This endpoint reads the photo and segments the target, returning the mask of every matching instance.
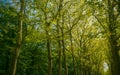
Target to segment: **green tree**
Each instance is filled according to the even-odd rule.
[[[20,49],[22,44],[22,34],[23,20],[24,11],[24,7],[25,3],[24,5],[24,0],[20,0],[20,9],[18,22],[18,26],[17,29],[18,27],[17,38],[17,43],[15,44],[17,44],[14,52],[12,60],[12,62],[11,66],[12,64],[11,68],[10,75],[15,75],[16,73],[16,69],[18,58],[20,53]]]

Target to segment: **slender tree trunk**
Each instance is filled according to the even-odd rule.
[[[18,59],[20,52],[20,50],[22,42],[22,29],[23,21],[24,7],[24,0],[20,0],[20,4],[21,2],[20,7],[19,19],[18,24],[18,31],[17,35],[18,33],[17,37],[18,35],[17,42],[17,46],[14,52],[14,54],[12,60],[11,69],[10,67],[11,71],[10,69],[10,74],[8,75],[15,75],[16,73],[16,68]]]
[[[66,58],[65,46],[64,37],[64,31],[65,30],[61,29],[62,35],[62,41],[63,53],[64,59],[65,71],[65,75],[68,75],[68,70]]]
[[[50,40],[49,29],[50,23],[45,23],[47,24],[46,27],[46,40],[47,38],[46,43],[48,44],[46,44],[48,52],[48,75],[52,75],[52,62],[51,51]]]
[[[74,75],[78,74],[76,72],[76,68],[75,59],[73,47],[73,43],[71,29],[70,31],[70,38],[71,46],[72,58],[74,70]]]
[[[47,39],[47,43],[48,55],[48,62],[49,60],[48,65],[48,75],[52,75],[52,63],[51,52],[50,45],[50,41],[51,40]]]
[[[61,43],[62,44],[60,36],[60,28],[59,21],[61,16],[60,11],[61,13],[62,4],[63,0],[59,0],[60,2],[58,11],[58,15],[56,16],[58,16],[57,23],[57,31],[58,35],[57,33],[58,37],[58,41],[59,51],[59,72],[58,70],[59,75],[62,75],[62,50],[61,45],[62,47]]]
[[[119,47],[116,45],[118,45],[117,38],[116,27],[117,29],[116,19],[114,13],[114,9],[113,2],[110,0],[108,0],[108,13],[109,17],[108,15],[109,21],[108,25],[109,27],[109,35],[110,33],[109,38],[110,51],[111,57],[110,61],[111,63],[111,74],[114,75],[120,75],[120,62],[119,51]]]
[[[57,33],[58,37],[56,38],[58,38],[57,42],[58,40],[58,45],[59,53],[58,51],[59,61],[59,65],[58,74],[61,75],[62,75],[62,51],[61,47],[60,34],[60,29],[58,25],[59,25],[57,21]]]
[[[61,45],[60,41],[58,41],[59,47],[59,75],[62,75],[62,54]]]

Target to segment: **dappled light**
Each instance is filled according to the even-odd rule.
[[[120,0],[0,0],[0,75],[120,75]]]

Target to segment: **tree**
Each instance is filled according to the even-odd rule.
[[[19,16],[18,25],[17,29],[18,27],[17,38],[17,43],[13,56],[12,61],[12,63],[11,66],[12,64],[11,69],[10,75],[15,75],[16,73],[16,69],[18,58],[20,53],[20,49],[22,44],[22,30],[23,22],[24,8],[24,0],[20,0],[20,9]]]
[[[109,0],[105,1],[98,1],[90,2],[92,8],[94,13],[93,14],[93,15],[97,20],[103,28],[105,33],[106,33],[106,38],[108,39],[109,51],[110,55],[108,56],[109,58],[110,64],[111,62],[110,68],[111,66],[110,70],[111,68],[111,74],[114,75],[119,75],[120,73],[118,70],[120,69],[119,67],[120,65],[119,66],[120,61],[119,54],[119,49],[120,51],[118,44],[118,40],[119,36],[118,36],[119,34],[117,30],[119,28],[118,23],[118,17],[120,13],[119,13],[118,9],[119,5],[118,6],[119,1]],[[98,14],[100,13],[102,14],[106,17],[101,16],[103,17],[100,17],[100,14]],[[98,11],[96,7],[100,7],[99,8],[101,11]],[[102,22],[103,18],[105,20],[106,18],[106,21]],[[100,2],[104,2],[106,4],[104,4]],[[96,13],[96,12],[100,12],[99,13]],[[104,12],[101,12],[102,10]]]
[[[5,7],[5,4],[1,2],[0,5],[1,3],[0,7],[1,5],[0,10],[0,16],[1,14],[0,19],[1,19],[0,22],[0,47],[1,45],[0,49],[0,53],[1,51],[0,56],[1,59],[0,64],[1,68],[0,69],[0,74],[3,75],[7,74],[8,72],[9,65],[13,49],[14,49],[16,42],[15,43],[16,37],[16,29],[15,31],[16,27],[15,25],[18,23],[16,22],[18,17],[16,13],[16,11],[13,7],[8,4],[8,8],[6,5]]]
[[[116,31],[117,27],[118,29],[117,20],[117,15],[118,15],[120,14],[119,12],[117,13],[119,14],[115,15],[114,7],[115,9],[114,2],[115,1],[112,1],[108,0],[107,4],[108,2],[108,24],[107,22],[108,27],[109,37],[108,36],[110,49],[111,60],[110,58],[111,66],[111,74],[114,75],[119,75],[120,73],[119,71],[120,69],[119,65],[120,67],[120,59],[119,52],[120,48],[119,48],[118,44],[117,40],[118,42],[118,37]]]
[[[0,75],[8,75],[8,70],[10,68],[9,75],[16,75],[14,74],[21,75],[58,75],[56,74],[63,75],[101,75],[110,74],[111,70],[111,74],[118,75],[120,57],[119,56],[120,41],[119,34],[120,36],[119,27],[120,11],[119,7],[120,1],[116,0],[104,0],[106,1],[100,0],[63,0],[21,0],[7,0],[2,2],[0,6],[0,43]],[[108,67],[106,72],[103,70],[105,69],[104,64]]]

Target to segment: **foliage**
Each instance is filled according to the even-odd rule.
[[[50,64],[49,65],[50,61],[52,62],[51,66],[52,70],[52,75],[58,75],[60,69],[61,75],[107,75],[111,74],[110,70],[111,58],[110,50],[111,46],[109,41],[110,33],[109,27],[110,21],[107,0],[103,1],[103,0],[52,0],[25,0],[25,7],[22,20],[23,21],[22,36],[22,43],[20,51],[20,56],[16,59],[18,60],[17,67],[16,75],[45,75],[49,74],[48,72]],[[0,56],[0,75],[8,75],[10,67],[12,66],[11,61],[12,63],[12,56],[14,55],[14,51],[17,46],[17,41],[18,36],[17,33],[19,28],[18,27],[18,22],[20,17],[18,13],[20,10],[20,2],[16,0],[10,0],[10,3],[9,0],[7,5],[5,1],[0,1]],[[116,24],[117,27],[115,28],[117,39],[117,46],[119,47],[120,45],[120,40],[119,36],[120,36],[119,28],[120,23],[119,21],[120,17],[118,13],[120,13],[119,10],[118,5],[116,5],[113,11],[117,18],[114,20]],[[107,71],[105,73],[104,68],[104,63],[106,63],[108,67]],[[68,70],[68,74],[66,74],[67,72]],[[118,49],[119,52],[119,48]],[[60,68],[61,65],[61,69]]]

